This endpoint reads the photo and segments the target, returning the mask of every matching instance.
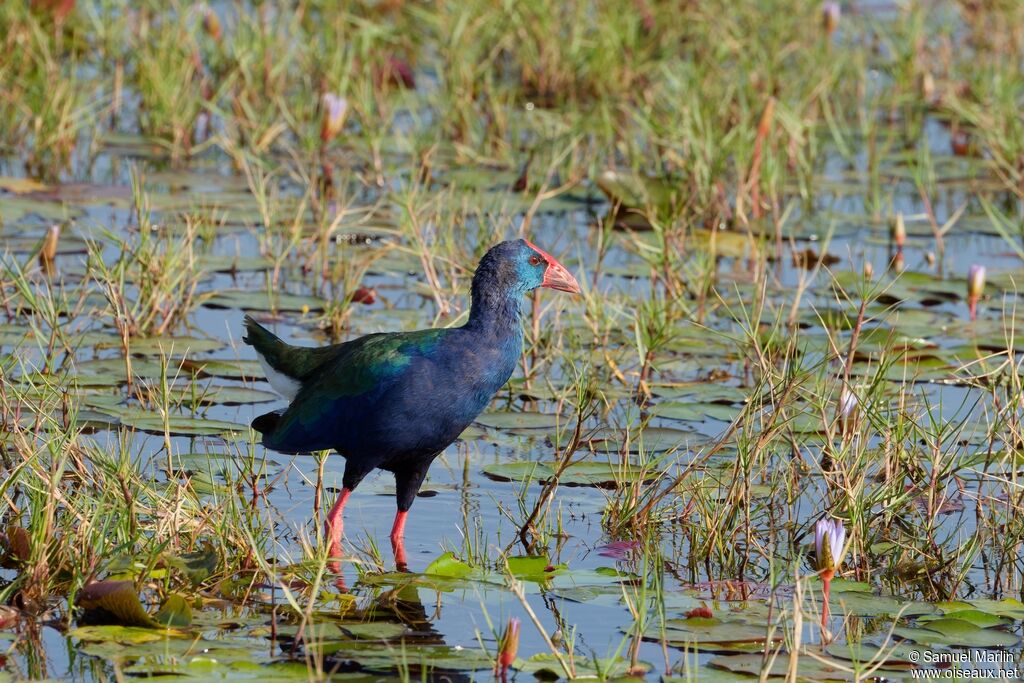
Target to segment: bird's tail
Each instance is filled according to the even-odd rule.
[[[274,390],[282,396],[290,400],[294,399],[301,386],[297,370],[289,360],[294,354],[294,348],[286,343],[247,315],[244,320],[246,333],[242,340],[247,344],[253,346],[265,375]]]
[[[251,316],[247,315],[244,317],[245,334],[242,339],[243,342],[254,347],[259,354],[265,357],[276,357],[288,345],[267,329],[254,320]]]

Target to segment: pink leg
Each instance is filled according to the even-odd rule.
[[[395,558],[396,568],[400,571],[407,571],[407,566],[406,555],[404,545],[404,528],[408,512],[406,511],[397,511],[390,537]]]
[[[328,514],[325,521],[325,533],[327,537],[329,545],[329,556],[333,558],[338,558],[342,556],[341,541],[343,534],[343,510],[346,502],[352,492],[351,489],[343,488],[336,502]],[[337,571],[333,566],[332,570]],[[336,568],[337,563],[333,564]]]

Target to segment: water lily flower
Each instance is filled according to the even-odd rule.
[[[60,234],[60,224],[53,224],[47,231],[44,237],[40,251],[39,256],[40,261],[45,264],[52,264],[57,254]]]
[[[977,304],[983,293],[985,285],[986,268],[981,265],[975,264],[970,266],[967,279],[967,297],[970,320],[975,321],[977,312]]]
[[[323,113],[320,136],[322,142],[327,142],[335,137],[341,132],[347,112],[348,104],[346,98],[330,93],[325,93],[322,100],[323,104]]]
[[[841,17],[841,6],[839,2],[835,1],[828,1],[823,3],[822,8],[822,17],[823,25],[827,34],[831,36],[837,28]]]
[[[899,249],[895,255],[890,265],[892,271],[898,273],[905,271],[905,258],[903,250]]]
[[[841,567],[846,538],[846,532],[842,520],[820,519],[815,526],[815,538],[816,566],[823,577],[830,579]]]
[[[509,668],[515,660],[518,649],[521,624],[519,618],[510,618],[505,630],[500,639],[496,667],[496,672],[504,679]]]
[[[926,70],[919,76],[919,87],[922,97],[926,103],[932,103],[935,98],[935,79],[931,72]]]
[[[838,410],[837,410],[840,427],[843,432],[851,431],[855,427],[859,402],[855,393],[845,386],[841,389],[838,401]]]
[[[902,251],[905,244],[907,233],[904,219],[902,213],[898,213],[894,221],[892,227],[892,238],[899,252]]]
[[[823,603],[821,621],[822,640],[826,643],[831,640],[831,635],[827,628],[829,615],[830,584],[833,577],[841,568],[846,538],[845,529],[842,520],[833,520],[825,518],[818,521],[815,527],[815,556],[816,565],[823,584]]]
[[[222,38],[222,27],[218,16],[213,10],[208,7],[204,7],[202,11],[202,25],[204,30],[214,41],[219,43]]]
[[[367,305],[371,305],[376,302],[377,294],[376,289],[368,287],[361,286],[353,292],[352,298],[352,302]]]
[[[76,4],[76,0],[31,0],[30,5],[33,10],[38,12],[50,14],[54,21],[59,24],[64,22],[74,9]]]

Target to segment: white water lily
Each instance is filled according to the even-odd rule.
[[[982,265],[974,264],[970,266],[967,278],[967,297],[970,319],[975,321],[977,312],[977,304],[984,292],[986,275],[986,268]]]
[[[322,100],[324,108],[321,129],[321,141],[326,142],[337,136],[342,130],[348,107],[348,103],[346,99],[333,93],[324,93]]]
[[[841,6],[839,2],[831,0],[823,3],[822,8],[822,19],[825,30],[830,36],[838,27],[841,16]]]
[[[815,529],[815,545],[817,569],[824,572],[838,572],[842,563],[846,539],[846,532],[842,520],[821,519],[817,523]]]

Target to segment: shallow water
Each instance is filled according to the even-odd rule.
[[[132,675],[263,680],[275,677],[303,680],[318,666],[338,669],[341,678],[434,677],[491,679],[490,660],[474,652],[495,649],[494,635],[511,616],[523,619],[519,675],[555,670],[544,635],[572,642],[583,672],[587,658],[628,660],[635,604],[680,622],[693,608],[708,606],[726,630],[765,625],[794,596],[793,574],[811,575],[812,526],[834,484],[814,465],[821,458],[823,415],[806,412],[793,449],[773,442],[749,473],[749,531],[716,560],[696,561],[692,526],[709,524],[680,491],[648,548],[630,528],[611,536],[602,522],[625,488],[561,485],[552,505],[553,534],[539,569],[515,571],[525,590],[525,606],[508,586],[500,558],[530,555],[516,535],[541,486],[499,479],[512,463],[550,461],[574,425],[569,408],[547,397],[570,386],[574,368],[586,368],[604,383],[603,410],[586,422],[587,429],[634,433],[642,418],[629,386],[611,381],[609,358],[633,378],[640,367],[632,336],[637,303],[651,297],[651,272],[633,243],[652,244],[650,233],[617,232],[598,266],[598,231],[612,205],[589,179],[570,193],[541,206],[531,225],[530,239],[562,259],[596,294],[612,322],[607,346],[597,345],[578,300],[544,291],[545,324],[568,330],[554,353],[528,391],[517,378],[495,398],[487,414],[562,412],[559,426],[473,426],[435,462],[405,528],[410,574],[395,574],[387,539],[395,509],[392,476],[378,471],[363,482],[344,511],[348,560],[313,599],[315,625],[350,630],[317,632],[296,648],[288,638],[295,621],[283,589],[313,561],[306,549],[319,544],[320,519],[339,488],[344,461],[332,454],[323,469],[324,499],[316,509],[317,460],[266,452],[246,429],[231,436],[170,436],[101,426],[80,438],[106,452],[128,451],[151,477],[199,508],[247,507],[268,564],[253,595],[228,601],[222,586],[204,588],[205,609],[195,611],[191,639],[139,644],[65,633],[45,621],[34,637],[11,634],[7,668],[11,675],[97,681]],[[838,307],[832,276],[849,284],[871,263],[875,281],[883,281],[893,256],[888,221],[899,212],[907,219],[906,274],[894,280],[890,299],[871,306],[862,349],[875,355],[854,364],[854,378],[869,377],[891,330],[933,364],[888,377],[888,399],[901,390],[922,421],[963,425],[945,441],[945,452],[964,458],[985,451],[991,396],[955,376],[977,345],[999,348],[1021,275],[1020,259],[992,229],[970,182],[979,175],[978,159],[953,156],[946,122],[930,116],[923,128],[939,176],[932,206],[939,225],[967,206],[934,265],[935,242],[903,156],[883,161],[885,211],[873,211],[863,141],[850,159],[829,146],[810,202],[793,199],[777,259],[768,262],[762,330],[789,313],[797,288],[807,286],[795,313],[803,363],[823,359],[825,379],[841,376],[821,319]],[[121,253],[105,231],[134,240],[138,232],[129,202],[132,168],[144,179],[157,235],[181,232],[180,211],[195,211],[220,224],[203,243],[203,259],[259,260],[266,235],[247,184],[218,151],[205,152],[182,170],[137,152],[142,140],[130,136],[67,172],[55,196],[0,190],[1,244],[17,262],[36,267],[30,256],[50,223],[64,223],[55,279],[35,278],[39,290],[60,282],[72,292],[86,271],[80,240],[97,241],[106,264]],[[651,420],[631,454],[596,443],[583,449],[586,463],[647,463],[668,480],[700,456],[727,428],[753,390],[743,353],[744,321],[735,313],[755,300],[755,263],[726,229],[704,324],[677,324],[656,356]],[[347,176],[338,191],[354,200],[345,210],[379,208],[372,221],[343,220],[340,239],[328,245],[331,261],[350,262],[365,252],[385,253],[359,282],[378,291],[380,302],[353,308],[342,337],[447,324],[467,309],[468,262],[462,262],[452,316],[439,316],[414,250],[390,249],[411,243],[395,206],[418,169],[409,156],[387,158],[385,188]],[[453,164],[423,190],[440,203],[473,208],[452,239],[475,248],[513,235],[530,201],[507,191],[516,170]],[[304,256],[293,253],[283,262],[279,284],[269,286],[271,263],[244,264],[237,273],[208,272],[197,293],[287,294],[301,297],[267,325],[287,341],[307,345],[328,343],[316,317],[318,301],[333,297],[332,286],[302,269]],[[895,606],[920,610],[905,617],[963,613],[935,599],[925,575],[899,582],[893,566],[858,567],[848,575],[870,584],[865,588],[838,582],[837,592],[849,591],[849,611],[835,608],[830,625],[840,642],[879,642],[892,622],[893,606],[867,593],[895,593]],[[951,502],[930,527],[938,546],[951,552],[979,533],[978,519],[1016,483],[1017,460],[994,466],[980,461],[937,487]],[[94,359],[124,359],[110,342],[79,346],[62,379],[93,417],[130,425],[141,417],[117,381],[96,379],[117,366],[87,366]],[[749,681],[704,665],[717,656],[750,651],[750,637],[704,639],[699,655],[678,633],[663,646],[654,632],[633,653],[649,680],[671,675]],[[191,362],[255,360],[253,350],[240,342],[245,309],[269,318],[262,305],[235,301],[196,306],[173,336],[215,340],[215,350],[174,349]],[[1013,598],[1019,579],[1004,577],[982,552],[968,562],[952,600]],[[698,472],[711,501],[730,496],[741,447],[733,440]],[[10,382],[38,368],[46,355],[16,336],[29,317],[11,308],[3,351],[18,360]],[[967,322],[963,277],[975,262],[987,265],[991,284],[977,323]],[[255,404],[202,406],[201,418],[247,426],[255,416],[285,404],[277,400]],[[1019,655],[1022,610],[985,606],[976,610],[994,618],[1009,641],[978,644]],[[186,379],[177,382],[185,392],[213,387],[270,390],[261,377]],[[303,186],[280,176],[274,180],[281,221],[291,220]],[[112,330],[111,315],[101,307],[64,322],[78,332]],[[449,551],[473,571],[462,578],[424,572]],[[834,264],[811,271],[793,263],[807,249],[837,256]],[[806,642],[820,642],[818,626],[811,620],[794,627]],[[256,497],[246,476],[250,456],[263,474]],[[910,535],[924,514],[889,521]],[[659,406],[679,399],[676,417],[658,417]],[[449,238],[434,225],[424,231],[434,246]],[[24,171],[12,157],[1,175],[20,178]],[[142,387],[160,384],[150,370],[140,370]],[[869,507],[881,519],[888,503],[881,499]],[[880,448],[883,429],[864,437]],[[156,354],[134,356],[137,371]],[[360,635],[356,623],[385,629]],[[845,329],[856,300],[843,306]],[[625,674],[622,660],[604,677]],[[18,571],[4,568],[0,576],[13,581]],[[146,406],[142,420],[160,417]],[[168,442],[175,474],[168,475]],[[542,625],[534,628],[527,605]]]

